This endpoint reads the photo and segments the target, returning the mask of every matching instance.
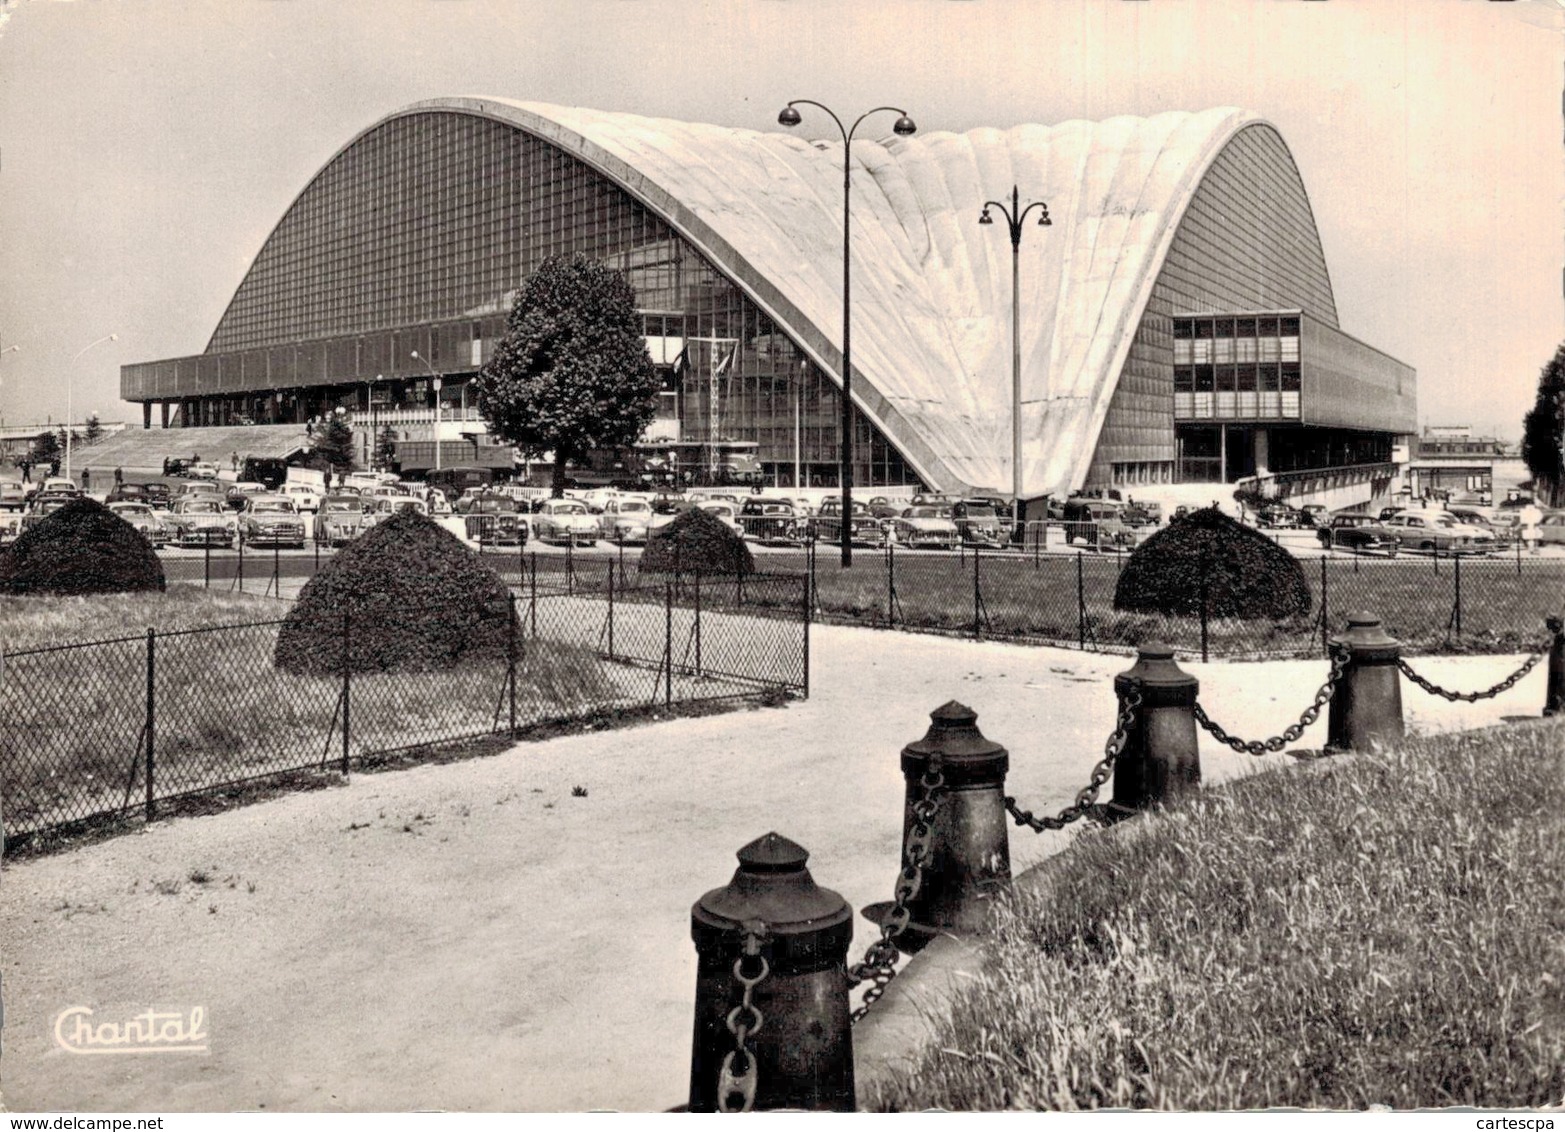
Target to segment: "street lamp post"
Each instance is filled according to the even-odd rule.
[[[19,351],[22,347],[18,344],[13,344],[0,349],[0,357],[8,353],[15,351]],[[0,428],[3,428],[4,423],[3,412],[3,404],[0,404]],[[3,388],[3,381],[0,381],[0,388]]]
[[[1046,203],[1037,200],[1023,209],[1019,206],[1019,190],[1014,184],[1010,208],[1000,201],[986,201],[978,223],[987,225],[994,223],[989,208],[998,208],[1006,216],[1013,253],[1013,292],[1012,315],[1013,362],[1012,383],[1012,526],[1021,520],[1022,475],[1021,440],[1021,359],[1019,321],[1019,251],[1024,219],[1034,209],[1042,209],[1037,225],[1045,227],[1052,224]]]
[[[74,370],[75,362],[90,349],[105,342],[117,341],[117,333],[110,333],[85,346],[74,355],[67,377],[67,408],[65,429],[66,435],[65,478],[72,479],[73,398]]]
[[[789,128],[799,125],[802,117],[795,107],[808,104],[824,111],[838,127],[844,142],[843,173],[843,303],[841,453],[842,514],[841,519],[841,565],[851,567],[853,423],[852,411],[851,326],[850,287],[851,282],[850,221],[851,168],[850,160],[851,142],[860,123],[871,114],[888,111],[899,114],[892,131],[899,136],[908,136],[916,132],[916,125],[903,109],[889,106],[878,107],[861,114],[851,128],[845,128],[840,118],[822,103],[807,99],[797,99],[789,102],[778,116],[778,123]]]
[[[434,394],[434,468],[437,472],[441,469],[441,444],[440,435],[441,413],[440,395],[442,387],[442,377],[434,371],[429,361],[421,356],[415,349],[410,356],[424,365],[431,375]]]

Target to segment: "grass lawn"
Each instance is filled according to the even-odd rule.
[[[1320,559],[1299,560],[1314,597],[1309,616],[1278,622],[1215,618],[1207,627],[1213,655],[1308,656],[1322,651],[1319,617],[1324,593],[1330,631],[1341,631],[1346,613],[1367,610],[1381,615],[1387,628],[1412,652],[1531,652],[1544,637],[1543,617],[1558,610],[1565,595],[1565,561],[1554,559],[1469,560],[1460,565],[1460,614],[1457,618],[1458,568],[1452,560],[1406,557],[1395,559],[1327,558],[1323,576]],[[1190,651],[1200,650],[1199,619],[1119,613],[1112,606],[1122,560],[1111,554],[1033,556],[988,553],[979,558],[976,601],[981,634],[988,639],[1037,639],[1072,645],[1085,632],[1087,645],[1127,647],[1158,638]],[[894,601],[884,553],[862,549],[848,571],[824,548],[817,555],[816,583],[820,616],[829,621],[971,635],[975,620],[974,558],[898,550],[894,557]],[[805,571],[803,554],[767,556],[765,569]]]
[[[993,943],[993,966],[935,1033],[923,1056],[880,1095],[880,1107],[899,1110],[1088,1109],[1106,1107],[1213,1110],[1290,1106],[1337,1109],[1434,1106],[1531,1107],[1559,1104],[1565,1095],[1565,907],[1557,897],[1565,860],[1565,726],[1555,722],[1412,741],[1394,752],[1247,778],[1163,814],[1075,842],[1045,891],[1020,895]]]

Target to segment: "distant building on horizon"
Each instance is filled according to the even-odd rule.
[[[853,154],[853,339],[856,482],[865,486],[911,483],[955,494],[1011,487],[1011,248],[1003,227],[977,224],[985,200],[1010,194],[1048,202],[1053,226],[1025,231],[1021,247],[1023,481],[1028,498],[1084,489],[1263,478],[1331,492],[1338,506],[1384,494],[1397,476],[1392,444],[1417,428],[1415,371],[1340,330],[1330,276],[1302,179],[1278,130],[1252,113],[1226,109],[918,135],[882,143],[857,139]],[[838,477],[842,286],[842,146],[792,136],[489,98],[448,98],[414,104],[368,127],[326,163],[276,224],[201,354],[123,366],[121,394],[167,427],[308,420],[341,407],[401,430],[404,471],[432,464],[435,397],[453,463],[483,429],[466,387],[495,349],[516,291],[547,255],[581,252],[623,270],[636,290],[649,348],[665,382],[655,435],[755,442],[769,484],[835,486]]]

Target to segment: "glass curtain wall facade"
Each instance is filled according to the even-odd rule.
[[[124,367],[121,392],[128,399],[177,406],[175,423],[206,424],[302,420],[338,405],[389,412],[434,404],[430,369],[444,378],[441,404],[459,412],[464,384],[493,353],[515,293],[547,256],[580,252],[626,272],[651,335],[683,344],[677,356],[660,359],[667,383],[666,406],[677,414],[683,440],[718,438],[756,442],[770,481],[792,486],[797,463],[803,484],[827,486],[838,483],[840,393],[748,297],[664,222],[617,184],[540,138],[502,123],[466,114],[438,111],[407,114],[376,126],[344,150],[305,189],[261,249],[201,356]],[[898,453],[861,415],[857,423],[855,479],[863,485],[918,483]]]

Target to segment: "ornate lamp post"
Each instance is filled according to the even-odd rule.
[[[1031,203],[1024,210],[1019,207],[1019,189],[1013,185],[1012,201],[1009,209],[1003,202],[986,201],[978,223],[986,225],[994,224],[989,208],[998,208],[1006,216],[1013,252],[1013,298],[1012,309],[1013,353],[1012,396],[1013,417],[1012,456],[1012,524],[1021,520],[1022,471],[1021,450],[1021,361],[1019,323],[1019,252],[1023,222],[1033,209],[1042,209],[1037,225],[1046,227],[1052,224],[1046,203],[1039,201]]]
[[[66,425],[65,478],[72,479],[73,400],[74,368],[75,362],[90,349],[105,342],[117,341],[117,333],[110,333],[90,343],[77,352],[72,359],[71,367],[67,376],[67,402]]]
[[[850,223],[851,170],[850,159],[851,142],[855,131],[865,118],[882,110],[899,114],[892,131],[899,136],[909,136],[916,132],[916,125],[904,110],[885,105],[865,112],[847,129],[839,117],[825,105],[809,99],[797,99],[789,102],[778,116],[779,124],[790,128],[798,125],[802,118],[795,106],[811,105],[827,113],[838,127],[844,142],[843,173],[844,200],[843,211],[843,303],[841,449],[842,514],[841,519],[841,565],[851,567],[853,422],[852,410],[851,327],[850,287],[851,282]]]

